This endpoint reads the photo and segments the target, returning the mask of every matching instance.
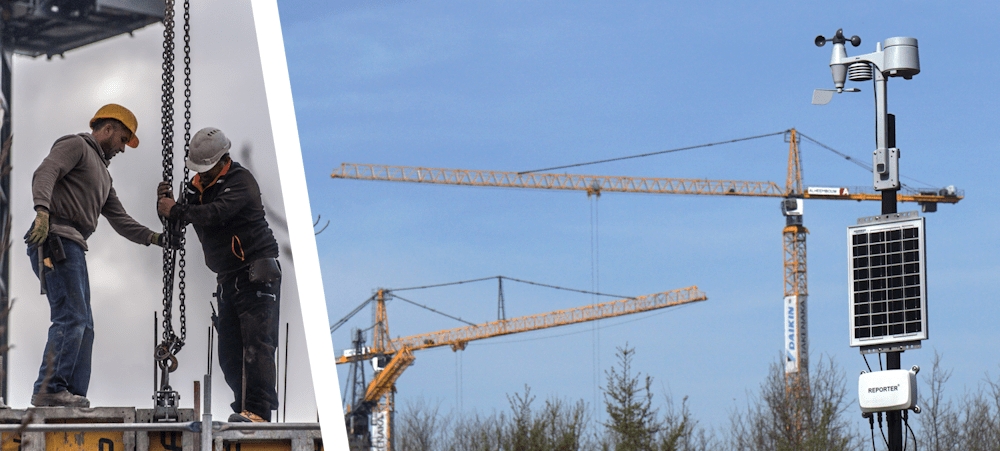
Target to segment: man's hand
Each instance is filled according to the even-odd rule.
[[[170,182],[162,181],[157,185],[157,211],[160,216],[169,218],[170,214],[170,210],[176,202],[174,202],[172,188]]]
[[[170,212],[172,208],[176,203],[171,197],[163,197],[158,199],[157,206],[157,211],[159,215],[168,218],[170,217]]]
[[[46,240],[49,232],[49,212],[41,207],[40,209],[36,211],[36,217],[31,229],[26,237],[26,244],[38,245]]]
[[[157,191],[157,198],[168,197],[173,198],[172,188],[170,182],[163,181],[158,184]]]
[[[162,234],[154,232],[151,238],[151,244],[155,244],[165,249],[180,249],[181,245],[181,237],[176,235],[168,234]]]

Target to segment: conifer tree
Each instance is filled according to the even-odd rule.
[[[604,400],[609,419],[604,425],[610,433],[616,451],[642,451],[654,449],[654,444],[662,426],[658,416],[658,409],[653,407],[652,378],[648,375],[643,379],[639,373],[633,375],[632,362],[635,350],[626,343],[624,347],[618,347],[616,353],[619,369],[612,368],[606,372],[607,382],[604,388]]]

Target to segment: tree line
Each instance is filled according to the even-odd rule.
[[[767,377],[755,393],[749,393],[744,405],[733,406],[727,425],[713,429],[704,427],[690,412],[686,396],[677,401],[669,394],[654,394],[653,377],[634,370],[635,350],[627,345],[617,348],[615,365],[606,371],[602,389],[605,417],[597,420],[584,400],[570,401],[555,396],[540,401],[527,385],[523,392],[508,395],[508,409],[487,414],[471,413],[460,416],[439,411],[438,407],[422,401],[407,404],[396,413],[394,447],[396,451],[694,451],[723,450],[772,451],[887,450],[882,429],[877,424],[870,428],[857,406],[855,377],[850,377],[829,358],[821,358],[807,376],[787,381],[781,362],[771,363]],[[907,450],[924,451],[1000,451],[1000,379],[985,378],[978,388],[953,399],[945,396],[945,387],[952,373],[941,367],[941,357],[936,354],[929,372],[923,374],[920,397],[921,414],[908,414],[908,423],[915,435],[907,433]],[[369,449],[364,443],[353,443],[351,449]]]

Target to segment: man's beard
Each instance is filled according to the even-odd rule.
[[[110,161],[114,157],[117,152],[106,150],[107,149],[111,149],[112,145],[111,138],[109,138],[104,141],[99,143],[99,145],[106,160]]]

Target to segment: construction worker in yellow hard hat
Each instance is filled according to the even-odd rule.
[[[86,397],[90,380],[94,325],[90,302],[89,279],[86,262],[87,240],[96,229],[99,215],[103,215],[118,233],[133,242],[144,245],[154,244],[165,246],[163,237],[135,221],[126,211],[115,192],[108,168],[111,159],[126,147],[138,147],[137,121],[133,113],[121,105],[111,104],[101,107],[90,121],[91,132],[64,136],[56,141],[46,157],[33,174],[31,187],[36,216],[25,238],[32,266],[49,301],[52,320],[38,378],[34,385],[31,403],[35,406],[59,406],[88,407],[90,403]]]
[[[91,120],[90,125],[94,135],[108,160],[118,153],[124,151],[124,144],[136,149],[140,143],[136,134],[138,125],[134,114],[126,108],[117,104],[109,104],[100,108]],[[114,135],[115,130],[122,133],[119,135]]]

